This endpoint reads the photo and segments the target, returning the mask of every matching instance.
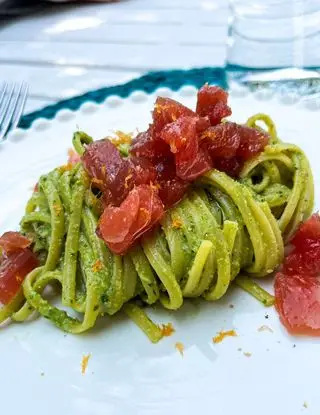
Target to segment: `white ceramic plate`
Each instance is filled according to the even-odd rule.
[[[13,415],[23,413],[35,415],[124,415],[131,414],[152,415],[203,414],[230,415],[239,414],[254,415],[320,413],[319,376],[320,375],[319,339],[290,337],[281,325],[274,310],[266,308],[239,289],[230,289],[227,295],[217,303],[186,304],[179,312],[169,312],[159,309],[149,313],[158,322],[172,322],[176,330],[175,334],[156,345],[151,344],[141,331],[124,316],[102,322],[88,334],[78,336],[66,335],[43,319],[23,324],[14,324],[0,330],[1,411]],[[96,138],[101,138],[117,128],[127,132],[146,128],[155,95],[170,95],[190,106],[195,105],[195,90],[191,87],[185,87],[176,94],[165,88],[152,95],[136,92],[126,100],[110,96],[102,106],[86,102],[78,112],[63,110],[51,121],[38,119],[28,131],[15,130],[0,148],[0,232],[17,228],[26,202],[39,175],[65,162],[67,149],[71,146],[72,133],[78,127]],[[310,158],[316,182],[316,195],[319,195],[320,174],[319,157],[319,113],[312,105],[308,108],[301,104],[293,104],[290,97],[275,98],[261,92],[255,97],[242,90],[230,94],[234,120],[244,122],[248,116],[261,111],[267,112],[275,119],[282,139],[301,145]],[[219,331],[235,329],[239,337],[227,338],[220,344],[213,344],[212,339]],[[81,374],[82,356],[91,353],[86,375]],[[175,348],[175,342],[182,342],[185,348],[183,357]],[[257,330],[264,325],[270,327],[274,332]],[[264,283],[272,291],[272,281]]]

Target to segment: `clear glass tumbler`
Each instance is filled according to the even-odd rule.
[[[230,0],[232,13],[231,14],[228,48],[228,63],[250,68],[308,67],[320,67],[320,0]]]

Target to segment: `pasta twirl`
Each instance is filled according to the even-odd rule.
[[[273,121],[263,113],[248,119],[248,126],[259,128],[257,122],[263,122],[272,138],[265,151],[247,162],[242,170],[238,181],[217,170],[212,170],[197,180],[179,203],[166,212],[160,226],[123,256],[114,255],[95,233],[101,208],[98,196],[92,192],[89,179],[81,163],[56,169],[40,178],[38,191],[33,194],[27,205],[25,215],[21,222],[21,231],[34,241],[34,249],[41,259],[41,266],[28,275],[18,296],[0,311],[0,322],[9,317],[17,321],[24,321],[35,310],[62,330],[72,333],[80,333],[92,328],[99,316],[106,314],[111,316],[123,309],[155,343],[161,338],[161,331],[135,303],[136,298],[147,304],[153,304],[159,301],[166,309],[175,310],[181,307],[185,298],[202,297],[208,301],[215,301],[223,296],[232,282],[239,275],[239,285],[250,291],[250,277],[262,277],[274,271],[283,260],[285,243],[296,230],[299,223],[311,215],[313,204],[313,178],[308,161],[301,149],[296,146],[279,141]],[[70,316],[63,310],[51,305],[43,295],[44,288],[51,284],[58,285],[62,304],[83,315],[82,320]],[[81,156],[84,151],[84,145],[91,142],[91,138],[78,132],[74,137],[74,147]],[[269,304],[271,299],[255,291],[256,296]]]

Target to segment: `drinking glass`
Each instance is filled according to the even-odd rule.
[[[228,63],[250,68],[309,67],[320,67],[320,0],[230,0],[231,10],[228,45]]]

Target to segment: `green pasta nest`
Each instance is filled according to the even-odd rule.
[[[158,341],[162,336],[160,328],[150,321],[142,309],[137,306],[136,300],[150,305],[160,301],[165,308],[176,310],[182,306],[184,298],[201,297],[209,301],[217,300],[225,294],[232,281],[238,278],[239,285],[251,290],[247,276],[262,277],[272,273],[283,260],[285,242],[289,240],[299,224],[310,216],[313,206],[313,178],[307,158],[298,146],[283,143],[278,139],[274,125],[269,116],[258,114],[248,120],[247,125],[258,128],[257,121],[264,122],[272,140],[263,153],[246,163],[237,181],[217,170],[212,170],[196,181],[181,202],[167,212],[159,227],[125,255],[119,256],[112,254],[95,233],[99,217],[99,199],[91,192],[89,179],[80,162],[71,169],[57,168],[40,179],[38,192],[33,193],[21,223],[21,231],[34,241],[33,249],[41,259],[42,265],[30,273],[25,280],[22,293],[0,311],[0,322],[9,317],[17,321],[24,321],[35,310],[63,330],[72,333],[81,333],[93,327],[99,315],[113,315],[123,309],[142,328],[152,341]],[[69,316],[66,312],[51,305],[42,294],[45,287],[57,284],[62,304],[83,315],[82,321]]]

